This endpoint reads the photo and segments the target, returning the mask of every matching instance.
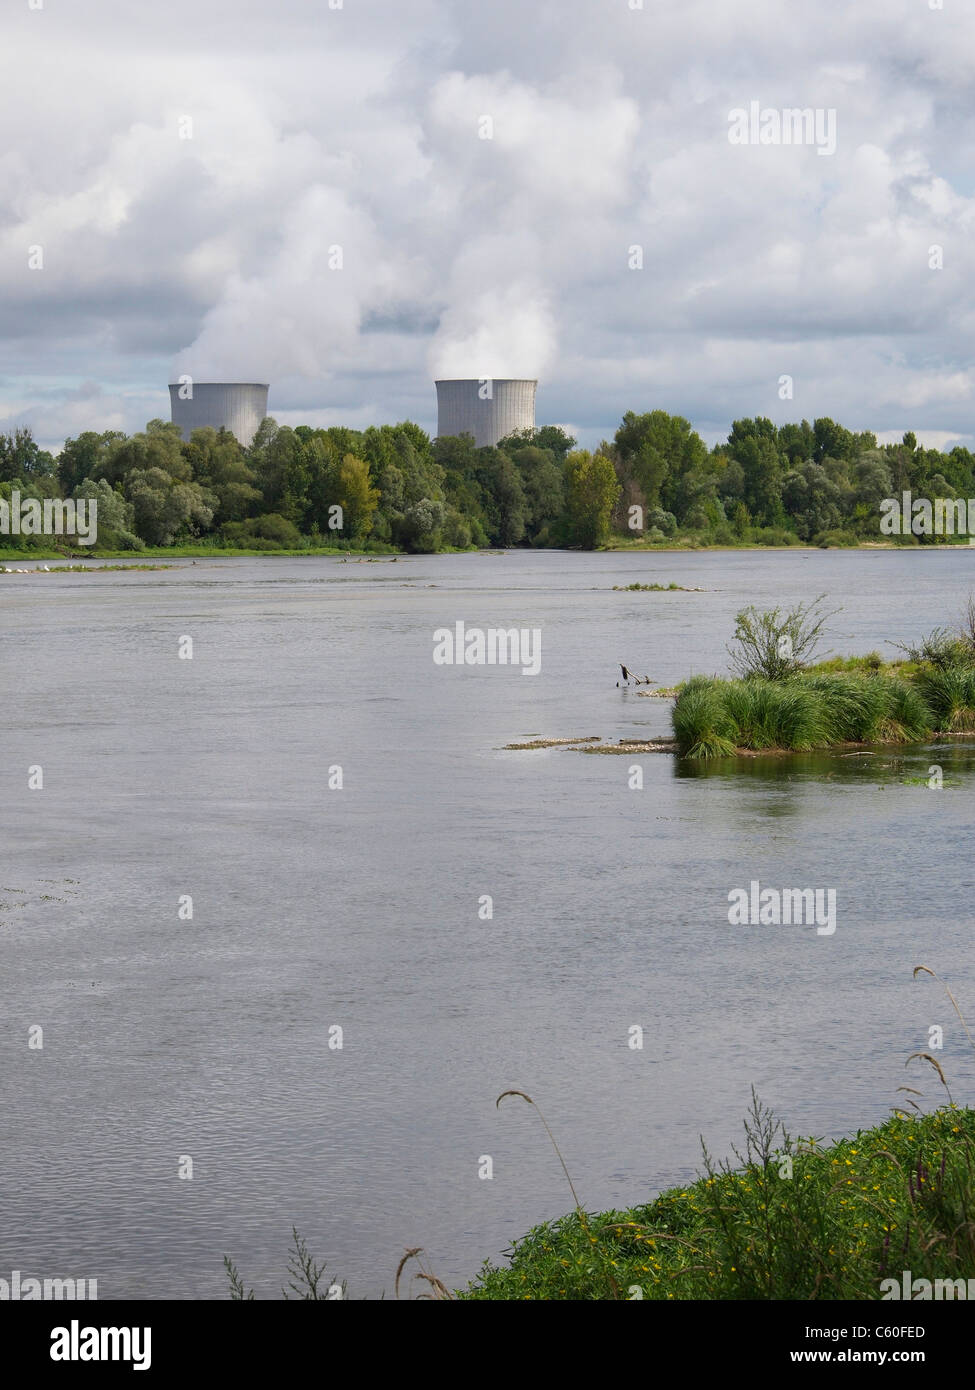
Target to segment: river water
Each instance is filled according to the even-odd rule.
[[[943,1063],[957,1101],[972,1102],[975,1061],[936,982],[911,977],[917,963],[938,971],[975,1017],[972,825],[975,746],[962,743],[869,756],[754,759],[703,772],[666,755],[586,756],[571,750],[503,751],[503,744],[535,737],[640,737],[669,732],[669,705],[616,686],[621,661],[667,686],[695,671],[723,671],[736,610],[829,595],[828,650],[884,652],[956,617],[975,582],[975,551],[610,554],[517,553],[419,557],[356,564],[332,558],[176,561],[169,571],[0,576],[3,716],[0,768],[0,1275],[97,1277],[99,1297],[224,1298],[223,1254],[230,1254],[259,1296],[280,1297],[292,1223],[355,1298],[389,1296],[403,1249],[421,1245],[434,1272],[458,1286],[533,1224],[566,1211],[572,1199],[536,1114],[501,1090],[524,1088],[544,1111],[587,1208],[633,1205],[698,1172],[701,1134],[718,1157],[737,1143],[752,1084],[796,1134],[834,1136],[883,1120],[905,1083],[939,1099],[935,1073],[904,1060],[944,1026]],[[757,879],[764,885],[837,889],[837,928],[729,926],[728,893]],[[456,624],[540,630],[542,670],[434,664],[434,630]],[[637,580],[699,587],[703,592],[614,593]],[[944,790],[908,783],[943,765]],[[643,766],[644,789],[630,789],[632,765]]]

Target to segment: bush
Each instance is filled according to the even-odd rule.
[[[222,529],[223,542],[228,546],[247,549],[268,550],[286,549],[291,550],[306,548],[307,543],[295,525],[280,514],[271,513],[242,522],[226,523]]]
[[[779,608],[760,612],[751,606],[737,613],[734,641],[737,645],[728,648],[736,674],[744,678],[760,677],[771,680],[781,680],[797,672],[812,655],[820,640],[823,626],[834,613],[820,613],[818,609],[826,595],[821,595],[809,604],[800,604],[783,615]]]
[[[672,537],[677,531],[677,520],[674,514],[659,507],[653,507],[647,517],[647,529],[659,529],[666,537]]]
[[[470,547],[472,540],[472,534],[470,526],[465,518],[453,508],[448,508],[443,531],[443,540],[446,545],[460,549],[466,549]]]
[[[844,530],[822,531],[813,537],[813,543],[821,548],[855,548],[860,544],[857,537],[852,531]]]
[[[756,528],[751,529],[750,541],[755,544],[770,546],[791,546],[800,544],[799,537],[794,533],[783,528],[774,527]]]

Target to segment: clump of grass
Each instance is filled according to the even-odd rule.
[[[672,726],[680,754],[685,757],[705,759],[732,756],[736,748],[737,727],[728,712],[721,688],[723,683],[705,678],[696,678],[685,683],[679,692],[672,711]]]
[[[953,724],[940,727],[975,728],[975,671],[958,674],[953,667],[947,673],[929,668],[926,680],[919,676],[916,683],[894,675],[847,672],[799,674],[781,682],[754,678],[729,681],[696,677],[680,688],[672,713],[673,729],[681,756],[698,759],[727,756],[736,749],[808,751],[843,743],[899,743],[924,741],[939,726],[938,703],[929,693],[936,686],[946,688],[949,681],[956,681]]]
[[[759,750],[777,746],[777,716],[780,703],[779,697],[781,688],[776,682],[754,679],[754,680],[725,682],[718,687],[726,711],[735,728],[734,740],[738,746]]]
[[[892,677],[877,676],[871,682],[880,687],[883,693],[885,708],[878,730],[879,740],[886,742],[918,742],[929,736],[934,730],[937,720],[922,691],[914,684]]]
[[[885,690],[878,680],[847,673],[825,674],[816,673],[805,677],[807,687],[821,700],[829,742],[868,742],[876,739],[886,708]]]
[[[975,668],[956,665],[938,666],[934,665],[918,673],[915,679],[916,688],[931,709],[941,730],[946,731],[975,730]]]
[[[685,591],[683,587],[673,582],[666,585],[655,583],[644,584],[635,582],[625,586],[617,585],[612,586],[614,591],[635,592],[654,592]]]
[[[808,751],[828,743],[829,739],[824,702],[802,680],[783,682],[777,696],[777,706],[774,713],[776,741],[778,747],[799,751]]]
[[[756,679],[738,681],[698,678],[688,682],[681,688],[672,711],[672,725],[681,755],[689,758],[705,759],[732,755],[738,747],[759,750],[775,748],[807,751],[830,742],[822,701],[815,691],[798,679],[781,682]]]

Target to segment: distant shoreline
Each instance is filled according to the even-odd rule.
[[[854,546],[818,546],[804,541],[789,545],[772,545],[750,542],[733,545],[707,544],[643,544],[609,545],[592,550],[550,547],[514,547],[450,548],[431,552],[394,550],[355,550],[333,547],[311,547],[296,549],[223,548],[206,546],[145,547],[141,550],[98,550],[94,554],[82,549],[68,554],[58,550],[35,547],[19,549],[0,548],[0,565],[10,562],[48,561],[69,562],[124,560],[134,564],[150,559],[257,558],[298,558],[325,557],[387,561],[400,558],[428,559],[438,555],[513,554],[586,554],[590,555],[735,553],[740,551],[755,552],[785,552],[829,550],[839,553],[870,551],[909,553],[956,550],[975,551],[968,540],[946,540],[931,545],[900,544],[890,541],[866,541]]]

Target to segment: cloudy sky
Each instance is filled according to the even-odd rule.
[[[169,412],[167,382],[186,371],[199,380],[269,381],[271,413],[281,422],[362,426],[410,418],[436,432],[435,376],[538,376],[538,421],[565,424],[588,446],[613,432],[624,409],[681,412],[713,443],[736,417],[765,414],[779,421],[822,415],[897,438],[908,427],[932,443],[975,440],[972,286],[975,282],[975,14],[964,0],[816,0],[369,0],[6,0],[0,15],[0,431],[26,423],[49,449],[86,429],[137,429]],[[730,112],[803,108],[835,113],[836,152],[821,155],[815,144],[731,144]],[[793,400],[780,399],[782,376],[792,377]]]

